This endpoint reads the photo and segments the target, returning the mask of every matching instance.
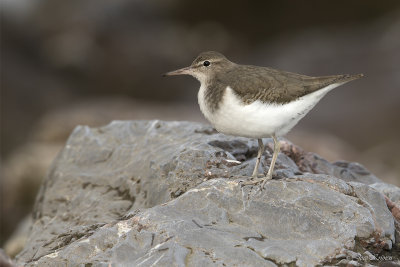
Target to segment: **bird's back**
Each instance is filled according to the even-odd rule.
[[[230,87],[242,98],[244,102],[248,104],[258,100],[263,102],[278,103],[282,104],[287,103],[301,97],[333,84],[342,84],[355,79],[362,77],[362,74],[354,75],[338,75],[317,77],[313,77],[284,71],[276,70],[271,68],[246,65],[237,65],[232,68],[218,75],[217,80]]]

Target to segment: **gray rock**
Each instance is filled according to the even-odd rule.
[[[400,204],[400,188],[390,184],[379,182],[381,183],[376,183],[369,185],[373,188],[380,192],[386,196],[393,202]]]
[[[277,177],[267,183],[265,190],[260,191],[258,187],[243,186],[239,183],[252,173],[258,146],[254,140],[222,135],[205,125],[185,122],[138,121],[126,122],[117,121],[100,128],[77,127],[54,162],[37,198],[33,219],[32,230],[25,248],[17,257],[18,263],[30,266],[53,266],[58,264],[106,266],[110,263],[116,266],[210,266],[272,266],[286,264],[305,266],[334,262],[338,255],[364,252],[378,244],[394,244],[394,221],[382,194],[366,185],[380,180],[356,163],[331,164],[318,156],[304,151],[285,140],[281,141],[283,149],[276,164]],[[268,147],[263,162],[263,172],[267,173],[272,150]],[[383,246],[373,253],[379,253],[388,248]]]
[[[387,205],[384,197],[382,194],[368,186],[359,183],[351,182],[348,184],[351,185],[358,200],[361,205],[369,209],[373,219],[376,226],[376,231],[382,231],[385,236],[390,236],[390,239],[394,241],[394,231],[392,231],[394,228],[394,222],[392,214],[388,213],[386,209],[381,208]]]
[[[385,183],[375,183],[371,185],[369,185],[373,188],[382,193],[385,197],[386,203],[394,218],[395,228],[395,235],[396,247],[400,247],[400,188],[397,187],[393,185]],[[392,244],[387,244],[390,248]],[[399,260],[400,262],[400,257]]]

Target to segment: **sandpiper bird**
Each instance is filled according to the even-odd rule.
[[[259,148],[256,162],[251,181],[246,182],[243,184],[254,184],[262,182],[261,188],[265,186],[266,181],[272,178],[273,170],[280,148],[277,138],[286,134],[311,110],[324,95],[333,89],[352,80],[360,78],[363,74],[351,75],[340,75],[313,77],[272,69],[273,68],[237,64],[229,60],[223,55],[217,52],[211,51],[201,53],[190,66],[166,73],[165,75],[191,75],[200,81],[201,85],[198,94],[198,103],[203,114],[219,132],[230,135],[254,138],[258,139]],[[274,150],[272,160],[266,177],[259,179],[258,174],[258,168],[264,149],[262,138],[272,137],[274,144]]]

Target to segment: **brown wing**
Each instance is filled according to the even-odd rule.
[[[270,68],[266,68],[253,66],[241,66],[239,65],[231,71],[226,72],[223,77],[219,77],[226,84],[230,86],[237,94],[241,96],[245,103],[249,104],[257,100],[264,102],[286,103],[335,83],[344,83],[362,77],[362,74],[354,75],[340,75],[317,77],[313,77],[287,72],[275,70]]]

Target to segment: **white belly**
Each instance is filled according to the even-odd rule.
[[[268,104],[257,101],[247,105],[243,103],[230,87],[227,87],[222,98],[222,102],[219,106],[218,110],[213,113],[206,104],[204,98],[205,87],[201,85],[198,95],[198,99],[201,111],[214,127],[220,132],[226,134],[254,138],[260,138],[269,137],[273,134],[280,136],[284,135],[292,129],[316,104],[325,94],[341,84],[333,84],[300,98],[293,102],[285,104]]]

